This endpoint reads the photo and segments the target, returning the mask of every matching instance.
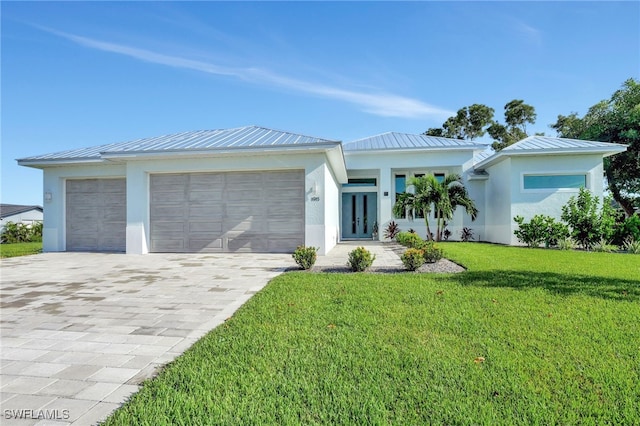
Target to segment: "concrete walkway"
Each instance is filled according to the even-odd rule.
[[[296,265],[289,254],[157,254],[141,256],[89,253],[49,253],[1,260],[0,317],[0,425],[91,425],[105,419],[163,365],[178,357],[198,339],[224,321],[272,278]],[[375,266],[400,266],[398,256],[385,245],[376,241],[341,243],[326,256],[318,256],[317,265],[344,267],[349,251],[363,244],[377,256]]]

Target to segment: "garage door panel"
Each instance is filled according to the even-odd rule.
[[[212,222],[196,222],[190,221],[188,225],[188,230],[190,234],[197,233],[213,233],[219,235],[223,229],[223,225],[222,221]]]
[[[71,179],[66,181],[66,250],[71,251],[124,251],[126,247],[126,180],[122,178],[115,179],[106,178],[102,179]]]
[[[181,221],[184,216],[184,208],[181,204],[176,206],[158,206],[151,210],[150,217],[152,221],[160,220],[164,221],[169,220],[177,220]]]
[[[81,180],[67,180],[67,194],[86,193],[95,193],[99,191],[99,184],[98,179],[85,179]]]
[[[162,188],[163,190],[172,189],[184,188],[184,186],[188,181],[188,175],[183,173],[181,174],[154,174],[151,181],[151,189]]]
[[[191,205],[188,210],[188,217],[193,219],[204,218],[209,218],[213,220],[217,219],[222,217],[224,213],[223,206],[218,204],[219,205]]]
[[[190,202],[198,202],[208,204],[215,204],[220,203],[223,199],[223,190],[210,190],[194,190],[190,192],[188,197]]]
[[[198,173],[173,175],[175,179],[170,179],[170,175],[151,175],[151,250],[171,252],[263,252],[267,251],[292,252],[296,246],[304,243],[304,170],[275,172],[238,172]],[[177,209],[171,210],[167,200],[155,194],[183,191],[186,199],[181,210]],[[159,224],[173,220],[185,226],[168,229]],[[182,233],[182,246],[176,242],[178,233]],[[274,239],[278,243],[270,243]]]
[[[189,239],[189,243],[188,247],[189,251],[194,252],[208,251],[221,252],[223,248],[223,242],[221,238],[213,239],[205,239]]]
[[[151,198],[154,203],[171,204],[182,204],[186,201],[186,196],[183,189],[182,191],[171,191],[153,192]]]
[[[172,239],[162,238],[160,239],[152,239],[151,244],[151,251],[156,252],[185,252],[184,239],[180,238]]]

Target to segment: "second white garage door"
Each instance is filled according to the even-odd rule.
[[[288,171],[157,174],[150,176],[150,236],[152,252],[291,252],[299,245],[304,244],[304,170]]]

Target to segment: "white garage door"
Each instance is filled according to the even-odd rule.
[[[289,171],[241,172],[162,174],[151,175],[150,225],[151,252],[291,252],[299,245],[304,244],[304,170]]]
[[[66,185],[66,251],[126,251],[126,179],[121,179],[93,179],[67,180]]]

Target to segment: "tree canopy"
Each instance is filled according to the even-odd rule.
[[[528,136],[526,127],[527,123],[535,124],[536,116],[534,107],[527,104],[522,100],[514,99],[506,104],[504,108],[504,125],[493,119],[494,109],[482,104],[475,104],[459,109],[455,116],[449,117],[443,124],[441,128],[431,128],[424,132],[425,135],[447,137],[451,138],[472,140],[483,136],[487,132],[494,140],[492,147],[496,150],[500,150]]]
[[[610,99],[601,101],[592,106],[581,119],[575,111],[567,116],[559,115],[556,123],[549,126],[557,131],[559,137],[598,141],[624,144],[628,146],[627,151],[604,159],[605,173],[612,196],[620,205],[628,216],[633,214],[635,208],[640,208],[640,82],[631,78],[623,83],[622,88],[613,93]]]

